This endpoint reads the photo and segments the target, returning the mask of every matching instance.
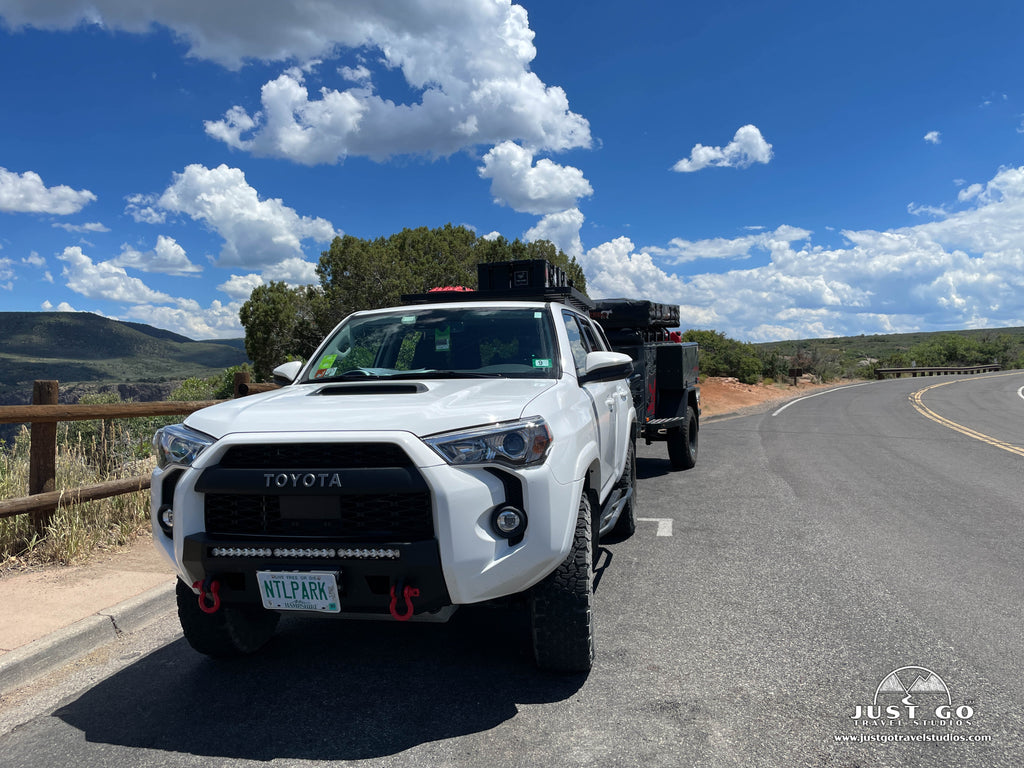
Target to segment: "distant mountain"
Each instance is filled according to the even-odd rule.
[[[113,385],[178,382],[193,376],[213,376],[227,368],[247,361],[243,340],[195,341],[175,333],[139,323],[115,321],[91,313],[75,312],[0,312],[0,403],[23,403],[30,399],[32,382],[38,379],[56,379],[63,385],[91,383]]]

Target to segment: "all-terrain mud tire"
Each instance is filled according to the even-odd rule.
[[[683,425],[672,430],[667,439],[669,457],[673,469],[686,470],[693,468],[697,464],[699,430],[696,414],[692,406],[688,406]]]
[[[590,497],[585,490],[580,498],[575,532],[572,547],[566,559],[550,574],[531,591],[531,609],[533,648],[537,666],[541,669],[558,672],[587,672],[592,668],[595,652],[593,613],[592,506]]]
[[[191,588],[179,579],[176,589],[178,616],[185,638],[192,648],[198,652],[214,658],[232,658],[252,654],[264,646],[273,636],[280,618],[278,613],[258,608],[242,608],[222,605],[219,610],[211,614],[204,613],[199,607],[198,598]]]
[[[630,441],[625,468],[619,483],[620,487],[631,489],[632,493],[630,498],[621,512],[620,516],[612,530],[612,535],[617,540],[623,540],[629,538],[635,533],[636,525],[637,491],[638,490],[636,464],[636,454],[635,441]]]

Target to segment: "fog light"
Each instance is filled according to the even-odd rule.
[[[502,538],[511,539],[521,538],[527,524],[527,518],[524,511],[508,506],[495,510],[492,516],[492,526],[496,534]]]
[[[173,525],[174,519],[173,506],[169,505],[163,505],[158,509],[157,516],[157,520],[164,534],[171,538],[173,531]]]

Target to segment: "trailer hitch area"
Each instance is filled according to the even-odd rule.
[[[219,595],[220,585],[220,581],[207,577],[206,579],[194,582],[193,589],[199,590],[198,600],[198,604],[201,611],[207,614],[214,614],[221,608],[221,600]],[[209,594],[210,604],[205,600]]]
[[[419,589],[406,584],[404,579],[399,579],[397,585],[392,585],[390,589],[390,596],[389,611],[392,617],[398,621],[407,621],[412,617],[414,610],[412,599],[420,597],[420,591]],[[399,600],[404,601],[403,611],[399,611],[398,605]]]

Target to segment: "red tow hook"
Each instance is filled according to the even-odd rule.
[[[200,610],[208,614],[214,614],[221,608],[221,600],[219,595],[220,585],[218,580],[205,579],[207,580],[197,581],[192,585],[194,589],[199,590],[198,603]],[[208,593],[210,596],[211,604],[207,606],[206,599]]]
[[[390,598],[389,611],[392,617],[399,621],[407,621],[412,617],[414,610],[412,599],[420,596],[420,589],[405,585],[403,588],[403,582],[399,582],[398,587],[398,591],[405,603],[405,611],[400,613],[397,608],[398,597],[396,594],[396,585],[392,585],[390,589]]]

